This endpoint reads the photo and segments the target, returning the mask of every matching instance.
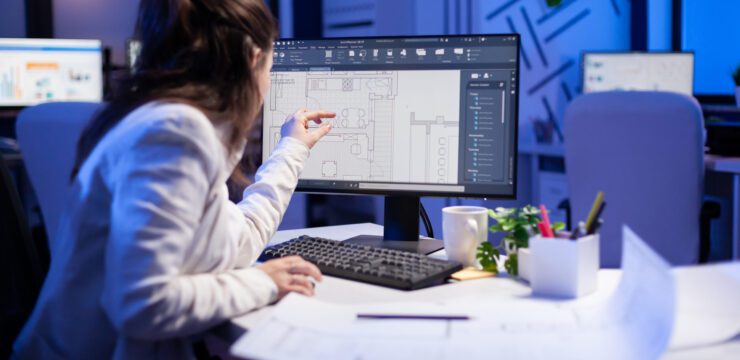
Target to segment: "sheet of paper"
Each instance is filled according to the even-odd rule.
[[[693,347],[704,346],[723,342],[740,335],[740,262],[734,262],[699,266],[693,266],[681,267],[674,269],[677,285],[677,297],[676,324],[670,345],[671,349],[683,349]]]
[[[493,313],[490,303],[478,303],[480,317],[479,321],[453,324],[453,340],[457,349],[464,349],[473,358],[483,358],[486,353],[478,351],[480,340],[487,338],[486,347],[491,346],[498,350],[495,354],[513,358],[551,358],[556,353],[558,358],[579,359],[656,359],[666,350],[673,323],[674,283],[669,265],[630,230],[625,227],[624,232],[622,279],[619,286],[611,298],[604,303],[585,308],[565,302],[550,301],[534,298],[518,300],[499,307]]]
[[[233,355],[256,359],[407,359],[412,358],[435,359],[489,359],[494,356],[512,359],[549,359],[553,357],[576,359],[656,359],[666,348],[673,323],[674,305],[674,281],[668,265],[633,233],[625,228],[622,280],[614,295],[602,303],[583,308],[556,301],[528,297],[500,303],[486,299],[465,298],[439,303],[395,303],[348,305],[331,304],[298,295],[290,295],[277,305],[271,317],[237,341],[232,348]],[[399,314],[451,314],[472,316],[470,321],[370,320],[357,320],[355,314],[368,312]]]

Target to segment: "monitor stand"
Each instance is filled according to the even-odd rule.
[[[347,240],[345,242],[382,248],[413,252],[426,255],[442,249],[444,247],[442,240],[430,239],[419,239],[420,198],[417,196],[386,196],[384,210],[384,236],[360,235]]]

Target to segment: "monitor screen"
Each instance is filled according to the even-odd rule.
[[[583,58],[583,93],[620,90],[631,91],[668,91],[692,95],[694,58],[693,53],[584,53]]]
[[[0,106],[11,107],[27,106],[49,101],[101,101],[103,96],[102,53],[101,42],[97,40],[26,39],[0,39]]]
[[[313,192],[509,198],[515,197],[516,184],[519,35],[495,35],[428,37],[339,38],[315,40],[280,40],[275,43],[271,88],[265,99],[263,114],[263,160],[267,158],[280,139],[280,128],[286,117],[303,107],[337,112],[332,131],[315,146],[299,180],[298,190]]]

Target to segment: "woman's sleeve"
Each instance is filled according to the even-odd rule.
[[[292,195],[296,187],[299,175],[309,154],[309,148],[301,141],[291,137],[283,137],[269,158],[258,170],[255,177],[255,182],[244,191],[243,200],[237,204],[246,219],[246,225],[241,246],[240,262],[242,266],[249,266],[255,261],[277,229],[287,208]]]
[[[186,274],[182,272],[182,267],[208,197],[216,177],[214,157],[224,153],[213,146],[213,140],[197,135],[209,130],[202,125],[177,119],[158,122],[127,151],[111,170],[112,188],[112,207],[110,236],[106,254],[105,277],[101,299],[101,304],[112,324],[123,336],[144,340],[156,340],[185,336],[200,332],[227,319],[267,304],[276,297],[277,287],[263,271],[253,268],[235,269],[218,273]]]

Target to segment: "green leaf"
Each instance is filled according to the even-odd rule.
[[[502,223],[501,228],[504,231],[508,232],[512,230],[514,228],[515,224],[510,222],[505,222],[507,223]]]
[[[498,271],[497,260],[500,255],[499,250],[493,247],[487,240],[486,242],[481,243],[477,249],[476,256],[482,267],[484,271],[495,273],[499,272]]]
[[[507,272],[513,276],[517,276],[518,274],[518,255],[514,253],[509,255],[507,260],[505,261],[504,266]]]
[[[517,227],[513,232],[513,238],[516,240],[528,239],[529,235],[528,231],[523,227]]]
[[[565,224],[562,222],[556,222],[552,224],[552,228],[554,232],[560,231],[564,229],[565,228]]]

